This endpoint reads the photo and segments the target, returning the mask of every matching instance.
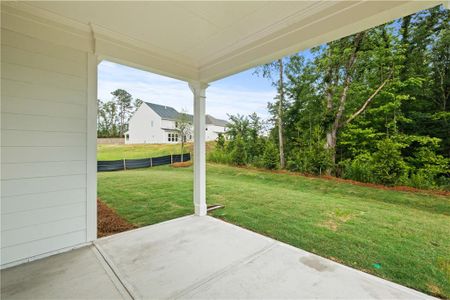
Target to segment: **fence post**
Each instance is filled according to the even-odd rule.
[[[173,154],[170,155],[171,159],[171,164],[173,164]]]
[[[150,167],[152,167],[152,158],[150,158]]]
[[[126,161],[127,160],[123,159],[124,170],[126,170]]]

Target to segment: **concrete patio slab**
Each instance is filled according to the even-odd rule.
[[[211,217],[188,216],[100,239],[93,245],[1,271],[1,297],[11,299],[115,299],[119,298],[150,299],[333,299],[435,299],[427,295],[359,271]]]
[[[1,271],[1,299],[130,299],[130,297],[97,251],[95,247],[91,246],[81,248],[31,262]]]
[[[239,264],[274,244],[274,240],[243,230],[236,230],[236,227],[210,217],[200,217],[190,216],[98,240],[96,244],[110,264],[116,268],[115,272],[121,277],[132,294],[139,298],[175,298],[197,287],[218,273]]]
[[[286,299],[424,299],[428,297],[415,291],[350,268],[282,243],[277,243],[275,246],[237,267],[220,275],[194,290],[184,295],[183,298],[198,299],[277,299],[281,298]]]
[[[189,216],[99,240],[95,243],[135,298],[206,299],[366,299],[432,299],[434,298],[413,290],[356,270],[307,252],[211,217]]]

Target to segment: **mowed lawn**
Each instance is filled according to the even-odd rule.
[[[128,145],[112,144],[97,144],[97,160],[111,160],[130,159],[147,158],[181,153],[181,148],[180,144],[132,144]],[[192,144],[190,143],[185,146],[184,152],[192,152]]]
[[[211,215],[355,268],[428,293],[445,298],[450,298],[450,199],[444,196],[376,189],[328,180],[238,168],[208,163],[207,174],[207,204],[223,204],[226,208],[214,211]],[[147,225],[193,213],[192,196],[192,168],[174,168],[166,165],[154,168],[98,174],[98,196],[128,221],[139,226]]]

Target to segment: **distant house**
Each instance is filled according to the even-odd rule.
[[[177,121],[179,120],[181,113],[171,107],[152,103],[144,102],[136,111],[130,119],[129,124],[129,129],[125,134],[125,144],[132,144],[155,143],[175,143],[180,142],[179,132],[177,128]],[[224,133],[226,130],[227,121],[215,118],[209,115],[206,115],[206,141],[211,141],[216,139],[220,133]],[[192,115],[187,115],[187,119],[192,123],[193,117]],[[193,137],[191,133],[187,138],[188,142],[192,140]]]

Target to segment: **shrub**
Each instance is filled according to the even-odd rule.
[[[389,185],[394,185],[402,181],[405,181],[405,177],[407,176],[408,166],[404,161],[400,151],[405,145],[396,142],[389,138],[386,138],[377,144],[377,150],[373,156],[373,165],[374,175],[377,182],[382,184]]]
[[[359,155],[352,160],[346,160],[340,163],[343,168],[343,178],[350,179],[363,182],[372,183],[377,182],[374,176],[373,163],[373,157],[369,153],[365,153]]]
[[[224,150],[225,148],[225,141],[226,143],[224,135],[225,134],[219,133],[217,138],[216,141],[216,149],[219,150]]]
[[[230,153],[229,153],[224,150],[219,150],[215,149],[217,150],[210,151],[207,156],[207,160],[211,162],[218,163],[227,164],[231,164],[232,161]]]
[[[432,147],[421,147],[412,154],[414,155],[407,160],[412,165],[410,178],[407,184],[418,188],[432,188],[438,186],[437,179],[450,174],[449,160],[445,158],[441,155],[437,155]]]
[[[240,135],[237,135],[235,140],[233,144],[233,148],[231,152],[231,160],[233,164],[240,166],[245,165],[247,162],[247,154],[244,141]]]
[[[268,169],[277,169],[279,166],[279,155],[277,147],[273,141],[269,141],[265,144],[264,151],[264,152],[261,159],[261,166]]]
[[[323,148],[323,144],[316,147],[309,147],[301,149],[297,149],[289,156],[287,164],[288,169],[294,171],[298,171],[304,173],[320,175],[332,167],[331,153],[327,150]]]

